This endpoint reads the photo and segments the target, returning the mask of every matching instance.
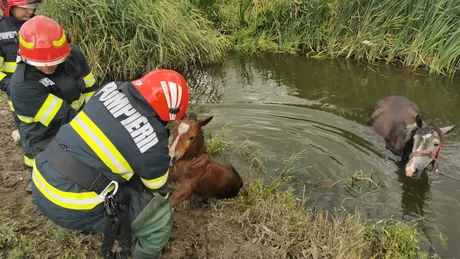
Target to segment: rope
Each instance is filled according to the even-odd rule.
[[[436,169],[436,173],[438,173],[431,178],[434,179],[437,175],[441,175],[445,176],[449,178],[460,182],[460,179],[449,175],[447,175],[438,171],[438,169]]]

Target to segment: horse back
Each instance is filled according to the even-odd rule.
[[[377,133],[386,139],[391,137],[391,135],[397,135],[403,132],[394,132],[396,128],[402,128],[398,127],[398,123],[403,123],[402,130],[407,125],[414,124],[416,121],[416,117],[419,113],[418,106],[412,101],[406,97],[402,96],[390,96],[381,100],[375,105],[373,113],[371,117],[371,122],[373,126]]]
[[[239,191],[243,185],[243,180],[239,174],[231,164],[225,163],[219,163],[215,161],[211,161],[206,170],[206,176],[198,183],[197,190],[201,194],[218,198],[232,198],[238,195]]]

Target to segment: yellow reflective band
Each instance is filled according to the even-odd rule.
[[[162,187],[167,181],[169,172],[169,170],[162,176],[151,180],[147,180],[142,178],[141,179],[144,185],[150,189],[158,189]]]
[[[19,43],[24,46],[24,47],[28,49],[32,49],[34,47],[34,43],[32,42],[28,42],[23,39],[21,35],[19,35]]]
[[[4,73],[0,72],[0,81],[4,79],[7,75]]]
[[[4,57],[0,56],[0,65],[2,65],[4,60]]]
[[[15,111],[14,107],[12,103],[12,101],[8,100],[8,105],[9,103],[10,109],[11,111]]]
[[[66,37],[64,32],[63,30],[61,38],[59,40],[55,41],[52,42],[55,47],[59,47],[62,46],[65,42],[66,41]]]
[[[163,197],[166,199],[170,198],[169,197],[169,192],[166,194],[167,195]]]
[[[92,87],[95,83],[96,80],[95,79],[93,76],[92,72],[91,72],[83,78],[84,81],[86,85],[86,88]]]
[[[34,118],[35,123],[36,122],[40,121],[43,125],[48,126],[49,124],[52,120],[59,110],[63,103],[63,100],[54,95],[51,94],[50,93],[42,106]]]
[[[61,191],[48,183],[41,174],[38,169],[34,165],[32,177],[33,182],[39,191],[49,200],[53,203],[61,207],[73,210],[90,210],[94,208],[103,202],[103,200],[97,193],[93,192],[85,192],[77,193]],[[115,188],[112,186],[108,189],[111,191]]]
[[[120,153],[117,149],[105,135],[89,117],[82,111],[70,122],[70,125],[85,142],[96,154],[109,169],[114,173],[118,174],[125,179],[128,180],[133,176],[133,170],[126,160]]]
[[[32,167],[34,166],[34,162],[36,160],[32,158],[28,158],[27,156],[24,156],[24,162],[27,166]]]
[[[71,106],[74,110],[79,111],[79,110],[84,103],[85,101],[85,97],[81,94],[80,93],[80,97],[79,99],[72,102],[71,105]]]
[[[86,101],[87,104],[88,102],[92,96],[93,96],[95,92],[93,90],[92,92],[84,93],[83,95]]]
[[[5,72],[10,73],[14,73],[15,70],[17,66],[17,63],[15,62],[4,62],[2,65],[2,71]]]
[[[35,120],[31,117],[23,116],[16,114],[20,120],[26,123],[33,123],[34,121]]]

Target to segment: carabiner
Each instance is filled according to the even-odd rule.
[[[99,196],[103,199],[105,200],[108,194],[113,197],[117,192],[118,190],[118,182],[114,181],[111,181],[107,187],[103,190]],[[109,193],[109,188],[113,185],[115,186],[113,191]]]

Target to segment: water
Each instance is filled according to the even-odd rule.
[[[372,191],[347,191],[339,184],[332,188],[310,188],[308,206],[325,209],[338,208],[352,213],[357,209],[365,219],[372,220],[394,217],[401,220],[412,220],[422,218],[418,225],[432,243],[436,251],[444,258],[459,258],[460,246],[455,245],[460,241],[460,183],[444,176],[438,176],[430,183],[427,174],[416,180],[407,178],[402,167],[398,166],[397,159],[385,148],[385,143],[367,123],[377,101],[388,95],[406,95],[417,103],[425,120],[438,122],[441,126],[460,124],[460,80],[418,74],[391,66],[363,64],[344,60],[315,60],[293,55],[275,54],[265,54],[258,56],[234,54],[221,64],[185,73],[192,89],[192,103],[201,107],[199,117],[213,115],[214,119],[207,127],[215,133],[225,126],[237,134],[243,134],[269,157],[267,168],[272,171],[282,166],[282,161],[292,154],[302,152],[303,159],[298,160],[296,165],[302,169],[293,173],[294,177],[292,184],[301,195],[304,185],[313,183],[334,182],[345,178],[360,170],[364,173],[374,172],[385,181],[386,186]],[[448,138],[439,159],[440,166],[439,170],[446,174],[460,178],[460,129],[456,129]],[[240,161],[235,161],[235,167],[243,174],[247,173],[247,167]]]

